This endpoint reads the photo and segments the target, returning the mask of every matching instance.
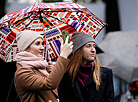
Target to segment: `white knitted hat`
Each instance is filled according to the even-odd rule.
[[[17,45],[19,49],[20,52],[26,50],[33,42],[35,40],[38,38],[42,38],[42,36],[38,33],[34,31],[28,30],[24,30],[26,31],[22,31],[19,35],[18,33],[17,37],[16,41],[17,39]]]

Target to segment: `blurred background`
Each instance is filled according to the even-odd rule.
[[[36,2],[36,1],[43,2],[57,2],[70,1],[75,2],[86,7],[89,10],[101,19],[108,24],[99,34],[96,38],[96,42],[98,45],[102,42],[106,35],[110,32],[123,31],[121,32],[134,31],[138,31],[137,26],[138,28],[138,19],[137,21],[138,15],[138,0],[0,0],[0,18],[1,18],[6,14],[10,12],[16,11],[24,8]],[[1,71],[1,87],[0,87],[2,91],[1,90],[0,102],[14,102],[14,100],[16,96],[16,92],[14,88],[13,79],[16,68],[15,62],[7,63],[6,63],[0,59]],[[8,101],[7,98],[7,97],[9,97]],[[119,94],[120,95],[122,92],[119,93]],[[136,56],[138,56],[137,54]]]

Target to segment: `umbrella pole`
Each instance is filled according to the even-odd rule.
[[[46,49],[45,47],[46,51],[46,56],[44,57],[47,57],[50,62],[51,60],[50,55],[48,50],[49,46],[48,47],[49,44],[44,31],[43,32],[43,33],[45,37]],[[42,24],[43,29],[44,29],[44,25]]]
[[[45,35],[45,39],[46,47],[45,48],[46,52],[46,56],[45,57],[47,57],[50,62],[51,60],[50,55],[48,50],[49,46],[48,47],[49,44],[44,31],[43,30],[44,37]],[[42,25],[43,27],[44,30],[44,25]],[[45,59],[46,59],[47,58],[45,58]]]
[[[46,56],[50,62],[51,60],[50,55],[48,49],[48,42],[45,34],[43,21],[40,9],[39,8],[40,20],[42,24],[43,32],[43,33],[45,37],[46,45]]]

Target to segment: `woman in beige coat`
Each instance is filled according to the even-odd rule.
[[[57,102],[58,95],[57,92],[57,88],[66,70],[67,64],[68,66],[69,61],[67,58],[71,53],[72,52],[73,44],[71,41],[68,45],[67,37],[65,44],[64,45],[62,40],[61,43],[61,51],[60,55],[57,60],[55,66],[52,65],[52,62],[47,63],[43,58],[43,52],[44,50],[42,37],[35,32],[33,31],[24,31],[18,36],[17,40],[17,44],[19,48],[20,52],[16,55],[17,69],[16,73],[15,74],[15,87],[18,94],[21,102]]]

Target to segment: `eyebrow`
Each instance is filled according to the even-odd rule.
[[[34,40],[34,44],[38,43],[42,43],[41,42],[40,40],[36,40],[35,42]],[[43,44],[43,41],[42,42]]]
[[[91,44],[89,41],[88,43],[85,44]],[[92,44],[97,44],[94,42],[93,42]]]

